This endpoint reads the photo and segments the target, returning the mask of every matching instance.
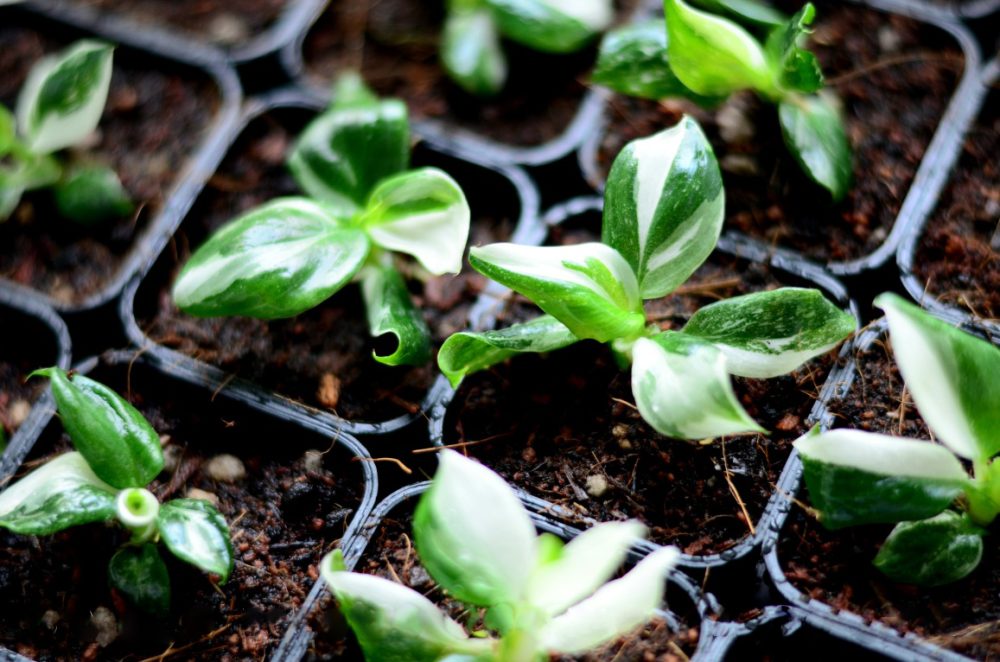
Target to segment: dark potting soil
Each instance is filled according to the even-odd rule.
[[[967,136],[959,165],[946,189],[918,247],[913,268],[925,283],[926,290],[944,303],[965,310],[978,317],[995,320],[1000,319],[1000,94],[995,92],[990,95],[980,119]]]
[[[947,33],[914,20],[853,5],[820,2],[810,45],[822,63],[828,86],[843,100],[849,139],[854,149],[854,184],[843,201],[835,205],[822,188],[808,180],[784,146],[775,106],[763,102],[749,92],[739,93],[715,110],[704,110],[685,100],[656,102],[615,96],[610,103],[610,124],[599,146],[597,170],[603,178],[625,143],[674,125],[685,112],[695,117],[706,131],[722,167],[727,197],[727,226],[770,243],[790,247],[817,261],[843,261],[859,258],[874,251],[888,236],[922,158],[952,94],[963,65],[961,52]]]
[[[413,0],[357,0],[331,3],[306,38],[303,49],[307,71],[317,84],[327,86],[336,74],[348,70],[360,70],[366,81],[381,94],[397,96],[406,101],[415,117],[438,119],[473,131],[503,143],[518,145],[539,145],[560,135],[572,121],[587,87],[587,79],[596,57],[596,44],[573,54],[558,55],[542,53],[505,41],[502,47],[508,59],[509,75],[507,87],[494,99],[481,99],[466,93],[450,80],[439,63],[438,45],[444,3]],[[626,20],[640,4],[638,0],[616,0],[619,22]]]
[[[208,79],[158,69],[129,52],[120,50],[116,55],[108,102],[92,143],[78,154],[70,152],[81,161],[94,160],[113,166],[139,210],[136,215],[90,227],[61,218],[47,190],[27,194],[8,221],[0,224],[0,275],[40,291],[65,304],[74,304],[99,291],[114,277],[137,235],[160,209],[183,166],[209,126],[219,102],[217,90]],[[29,29],[5,25],[0,28],[0,102],[12,109],[30,67],[46,54],[66,46]]]
[[[448,615],[471,631],[484,630],[481,610],[470,608],[448,596],[434,581],[420,563],[412,539],[412,514],[408,512],[383,520],[354,571],[396,581],[416,590],[440,606]],[[553,657],[552,662],[569,662],[573,660],[592,662],[627,660],[655,660],[663,662],[678,662],[692,655],[697,645],[699,617],[690,602],[680,595],[675,601],[668,595],[669,606],[678,611],[684,625],[674,633],[664,620],[656,619],[592,653],[574,658],[563,656]],[[307,660],[363,660],[362,653],[354,637],[328,593],[310,616],[309,623],[315,634]]]
[[[723,438],[713,442],[693,443],[661,436],[644,422],[635,408],[629,371],[618,368],[608,347],[588,341],[543,356],[527,354],[466,378],[456,393],[445,421],[445,444],[465,444],[462,448],[520,488],[580,515],[602,521],[638,518],[650,527],[650,539],[659,544],[675,544],[688,554],[709,554],[729,549],[750,534],[768,500],[795,439],[806,431],[806,420],[833,361],[833,353],[813,361],[792,374],[768,380],[734,378],[734,390],[748,413],[772,434]],[[647,303],[647,316],[665,329],[678,329],[699,307],[731,296],[778,287],[784,283],[766,266],[715,253],[675,294]],[[594,229],[567,226],[553,228],[553,242],[570,243],[595,239]],[[538,315],[537,309],[517,299],[500,315],[499,327]]]
[[[196,319],[177,310],[169,291],[181,266],[211,232],[245,211],[279,196],[301,194],[285,165],[285,157],[295,136],[313,114],[303,110],[280,110],[267,113],[250,124],[215,175],[138,294],[136,315],[140,326],[152,340],[292,398],[352,420],[383,421],[408,413],[416,413],[436,374],[431,364],[415,367],[388,367],[373,360],[372,350],[391,354],[393,347],[370,337],[359,287],[351,283],[318,307],[291,319],[268,321],[240,317]],[[516,194],[498,196],[497,175],[418,149],[414,156],[414,166],[437,165],[449,171],[465,189],[474,213],[470,239],[472,245],[501,241],[510,236],[518,214]],[[420,281],[414,261],[399,262],[413,277],[409,281],[416,306],[423,311],[436,345],[466,326],[467,313],[485,281],[463,261],[463,272],[456,277],[445,276]]]
[[[996,598],[1000,590],[1000,546],[992,535],[986,536],[982,562],[976,571],[963,580],[941,587],[929,588],[893,583],[875,569],[871,562],[893,525],[873,525],[829,531],[799,507],[793,507],[779,541],[779,554],[786,577],[807,596],[827,603],[836,609],[854,612],[869,621],[878,620],[902,632],[913,632],[937,644],[977,659],[990,659],[1000,653],[1000,612]],[[859,371],[847,395],[829,406],[838,427],[849,427],[909,438],[931,440],[931,435],[904,388],[887,340],[880,340],[858,358]],[[808,504],[808,490],[804,490],[799,497]]]
[[[223,2],[216,0],[75,0],[84,4],[125,16],[139,23],[153,25],[159,28],[168,26],[224,46],[237,46],[251,39],[271,26],[291,0],[227,0]]]
[[[58,358],[58,348],[49,328],[38,319],[2,306],[0,310],[0,318],[3,322],[0,326],[0,432],[9,437],[26,419],[34,402],[42,393],[46,386],[45,380],[37,379],[26,381],[27,375],[36,369],[52,365]]]
[[[358,470],[338,448],[317,465],[305,461],[306,432],[232,407],[210,404],[208,393],[181,400],[178,388],[144,387],[148,379],[137,370],[132,379],[132,400],[163,438],[169,465],[150,488],[162,501],[187,495],[194,488],[217,496],[219,508],[229,523],[236,556],[235,568],[227,583],[220,586],[195,568],[179,561],[160,547],[171,576],[172,611],[163,621],[144,616],[108,587],[106,563],[127,537],[118,526],[90,525],[73,528],[50,537],[29,537],[0,532],[0,644],[31,658],[41,660],[141,659],[171,650],[185,659],[264,659],[284,634],[285,621],[299,606],[315,580],[318,561],[340,540],[361,498]],[[239,456],[247,476],[232,483],[212,478],[205,462],[220,452]],[[27,469],[55,450],[69,450],[69,442],[54,423]],[[321,437],[312,439],[318,452],[328,451],[331,443]],[[112,623],[99,630],[91,617],[96,612]],[[106,647],[98,643],[99,633],[114,634],[118,636]]]

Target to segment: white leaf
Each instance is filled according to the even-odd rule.
[[[51,496],[86,486],[93,487],[115,495],[117,490],[99,479],[79,452],[74,451],[63,454],[44,464],[8,487],[0,495],[0,518],[20,507],[30,509],[41,505]]]

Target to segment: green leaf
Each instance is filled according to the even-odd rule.
[[[712,343],[726,355],[728,368],[731,374],[756,378],[768,378],[789,373],[807,361],[832,349],[856,329],[857,323],[853,315],[838,308],[815,289],[782,288],[774,290],[739,296],[713,303],[698,310],[684,327],[682,332]]]
[[[676,126],[647,138],[631,141],[620,153],[613,163],[607,183],[602,231],[602,241],[618,251],[630,264],[638,279],[641,298],[647,299],[663,297],[687,280],[712,252],[720,234],[724,217],[725,199],[720,171],[712,148],[697,122],[686,115]]]
[[[150,542],[139,546],[126,546],[118,550],[110,560],[108,568],[109,583],[141,610],[154,615],[163,616],[169,612],[171,592],[168,570],[155,545]]]
[[[187,313],[198,316],[240,315],[268,319],[292,317],[317,305],[339,290],[361,267],[368,255],[371,243],[361,228],[346,225],[328,209],[306,198],[279,198],[245,214],[221,228],[200,247],[183,268],[174,284],[173,293],[176,304]]]
[[[601,243],[592,242],[570,246],[539,247],[500,243],[471,248],[468,261],[476,270],[527,297],[566,326],[578,339],[594,339],[605,342],[621,337],[632,338],[642,333],[645,321],[636,277],[628,263],[617,251]]]
[[[24,186],[17,183],[10,178],[7,173],[0,171],[0,223],[8,220],[18,206],[25,190]]]
[[[694,4],[704,9],[717,14],[722,14],[745,26],[769,29],[784,26],[788,21],[788,17],[784,14],[766,3],[753,0],[695,0]]]
[[[222,584],[226,582],[233,567],[233,550],[228,526],[224,518],[212,504],[205,500],[183,498],[170,501],[161,506],[157,520],[157,528],[165,545],[178,558],[206,572],[218,575]]]
[[[422,365],[431,359],[430,332],[420,312],[414,307],[411,296],[401,275],[391,264],[365,266],[361,272],[361,285],[371,334],[374,338],[390,332],[397,338],[397,348],[392,354],[383,356],[373,353],[375,360],[388,365]]]
[[[607,33],[601,43],[597,63],[591,77],[592,82],[606,87],[625,95],[655,100],[673,97],[689,98],[704,105],[712,105],[717,99],[701,96],[691,91],[679,81],[672,71],[667,54],[667,35],[665,22],[661,19],[653,19],[621,27]]]
[[[97,476],[114,488],[145,487],[163,470],[163,457],[159,436],[142,414],[113,390],[83,375],[74,375],[71,379],[61,368],[53,367],[34,371],[31,375],[48,377],[62,423],[74,446],[86,460]]]
[[[765,432],[745,411],[733,393],[724,355],[710,344],[678,332],[667,331],[651,339],[641,338],[635,344],[633,351],[632,388],[637,407],[644,420],[660,433],[675,438],[698,439],[751,432]]]
[[[105,166],[88,166],[69,171],[63,179],[54,186],[54,193],[58,209],[64,217],[85,224],[92,224],[129,215],[134,211],[134,205],[115,171]]]
[[[542,52],[567,53],[579,50],[611,25],[614,17],[614,12],[611,0],[483,0],[484,4],[491,9],[501,33],[511,40]]]
[[[115,514],[115,490],[96,475],[79,452],[69,452],[56,457],[9,486],[0,495],[0,526],[16,533],[28,535],[48,535],[73,526],[112,519]]]
[[[17,104],[18,125],[29,149],[37,153],[46,154],[77,144],[97,127],[107,98],[111,78],[113,47],[106,43],[90,40],[82,40],[56,55],[48,56],[38,61],[29,73],[20,93]]]
[[[925,519],[945,510],[970,484],[968,476],[956,457],[945,448],[934,443],[899,438],[856,430],[840,429],[820,434],[815,430],[798,439],[794,445],[800,456],[804,469],[804,477],[812,502],[821,512],[820,521],[830,529],[872,523],[893,523],[905,520]]]
[[[354,633],[367,660],[383,662],[438,662],[450,654],[463,652],[484,653],[489,650],[490,641],[486,639],[470,639],[458,623],[444,615],[432,602],[419,593],[403,585],[379,577],[343,571],[338,566],[338,559],[342,564],[342,552],[337,550],[322,560],[320,573],[335,595],[340,609]]]
[[[0,157],[5,156],[11,152],[17,142],[16,129],[16,120],[12,112],[5,107],[4,105],[0,104]]]
[[[853,176],[853,159],[842,118],[835,104],[830,101],[828,92],[820,95],[804,96],[795,95],[779,104],[779,117],[785,144],[802,169],[813,181],[827,189],[835,200],[840,201],[850,188]]]
[[[311,122],[298,138],[288,159],[288,166],[299,185],[309,196],[327,204],[337,216],[349,218],[364,207],[370,193],[381,180],[406,170],[409,164],[410,138],[407,110],[404,103],[395,99],[375,101],[370,94],[359,92],[357,79],[351,76],[335,93],[334,105]],[[340,93],[347,93],[347,99],[341,104],[335,102]]]
[[[949,510],[929,519],[898,524],[889,535],[874,560],[875,566],[893,581],[924,586],[939,586],[960,580],[976,569],[982,557],[984,531],[972,524],[968,517]]]
[[[815,18],[815,7],[808,2],[787,24],[772,31],[768,38],[765,49],[780,85],[783,89],[799,91],[807,94],[816,92],[823,87],[823,74],[818,60],[814,54],[801,47],[810,31],[809,27]]]
[[[935,435],[954,452],[965,458],[984,461],[1000,451],[1000,349],[985,341],[962,331],[891,294],[883,294],[875,299],[875,305],[885,310],[896,361],[919,412]]]
[[[16,209],[24,192],[35,189],[47,187],[59,181],[62,173],[62,168],[56,160],[49,155],[36,155],[29,152],[12,159],[13,163],[8,167],[0,166],[0,222],[6,220]]]
[[[483,7],[456,7],[448,11],[443,30],[441,49],[441,58],[445,71],[461,87],[469,93],[480,96],[494,96],[504,87],[508,73],[507,60],[501,47],[498,29],[489,10]]]
[[[439,467],[429,488],[421,498],[414,515],[413,530],[417,551],[423,565],[438,584],[451,595],[465,603],[486,607],[502,604],[518,605],[523,601],[537,556],[537,538],[534,526],[517,496],[502,478],[477,462],[447,449],[439,453]]]
[[[668,574],[678,561],[679,553],[673,546],[657,550],[642,560],[624,576],[601,587],[591,596],[550,621],[541,629],[539,635],[543,648],[549,652],[570,655],[580,655],[629,632],[651,619],[662,603]]]
[[[399,174],[382,181],[372,193],[360,222],[373,241],[383,248],[412,255],[432,274],[460,273],[470,225],[470,208],[461,187],[447,173],[435,168],[424,168]]]
[[[482,332],[461,332],[451,335],[444,343],[438,353],[438,366],[455,388],[469,374],[485,369],[517,354],[529,352],[538,353],[556,350],[577,342],[578,338],[564,325],[550,315],[544,315],[538,318],[502,329]]]
[[[668,55],[673,72],[684,85],[698,94],[721,97],[742,89],[751,88],[770,98],[777,95],[772,73],[763,48],[746,30],[729,20],[692,8],[681,0],[663,0],[668,34]]]

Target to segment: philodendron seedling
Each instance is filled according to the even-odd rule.
[[[377,360],[388,365],[423,364],[430,359],[430,334],[421,314],[414,306],[404,279],[395,266],[393,252],[410,254],[431,274],[459,273],[469,232],[470,210],[462,189],[447,173],[435,168],[409,169],[410,135],[406,105],[395,99],[379,100],[354,74],[339,79],[331,107],[306,126],[289,155],[288,167],[306,196],[279,198],[251,210],[219,229],[192,255],[172,286],[175,303],[185,312],[202,317],[238,315],[266,319],[292,317],[313,308],[337,292],[352,278],[360,281],[371,335],[394,334],[399,344],[391,355],[374,355]]]
[[[646,528],[636,521],[604,523],[595,526],[567,543],[550,534],[537,535],[529,515],[511,488],[497,474],[451,450],[440,453],[440,466],[428,491],[422,496],[413,519],[414,540],[420,561],[444,592],[472,608],[485,608],[485,628],[469,634],[423,595],[396,582],[365,574],[346,571],[340,550],[323,559],[321,571],[369,661],[542,662],[554,654],[578,655],[593,649],[650,620],[663,600],[666,577],[679,555],[672,546],[651,553],[620,579],[606,582],[625,561],[631,545],[643,536]]]
[[[698,3],[732,16],[748,26],[748,30],[732,19],[689,6],[684,0],[664,0],[665,19],[627,26],[606,35],[592,80],[624,94],[657,100],[669,97],[686,97],[704,105],[714,105],[738,90],[749,89],[776,106],[785,144],[808,177],[828,190],[835,201],[845,197],[853,177],[852,153],[836,97],[823,87],[823,76],[816,55],[802,47],[815,16],[815,6],[807,3],[790,21],[766,6],[747,1],[702,0]],[[767,38],[761,43],[749,30],[754,30]]]
[[[469,260],[478,271],[529,298],[547,315],[504,329],[480,333],[462,332],[447,338],[438,355],[439,366],[455,387],[470,372],[484,369],[519,353],[552,351],[587,338],[610,344],[622,365],[632,364],[632,390],[640,414],[656,430],[671,437],[697,439],[762,430],[735,399],[729,374],[765,379],[791,372],[806,361],[831,349],[856,328],[853,316],[837,308],[815,289],[784,288],[735,297],[700,308],[680,331],[665,330],[647,322],[642,301],[667,296],[685,282],[715,248],[724,218],[724,194],[719,169],[712,149],[697,123],[686,116],[676,127],[626,145],[612,166],[605,194],[602,241],[561,247],[534,247],[496,243],[471,249]]]
[[[51,188],[59,212],[70,220],[90,224],[132,213],[134,206],[114,170],[74,153],[67,159],[56,158],[57,152],[82,145],[98,125],[107,98],[112,72],[113,46],[93,40],[82,40],[58,54],[45,57],[32,67],[19,95],[15,114],[0,104],[0,222],[8,219],[18,205],[24,193],[32,190]]]
[[[209,501],[181,498],[162,503],[146,487],[162,471],[164,463],[159,436],[139,411],[109,388],[80,374],[71,377],[56,367],[36,371],[32,374],[49,377],[59,416],[76,450],[58,455],[0,492],[0,527],[25,535],[51,535],[70,527],[97,522],[117,521],[131,536],[110,559],[108,573],[109,583],[140,609],[158,616],[167,612],[170,605],[170,582],[167,568],[159,550],[159,542],[176,557],[226,582],[233,567],[233,553],[227,521]]]
[[[981,560],[985,530],[1000,513],[1000,463],[994,458],[1000,451],[1000,348],[949,325],[892,294],[883,294],[875,301],[886,313],[895,359],[917,409],[940,444],[842,428],[823,433],[814,430],[794,443],[804,466],[805,483],[822,524],[831,529],[864,524],[896,523],[874,560],[876,567],[894,581],[925,585],[941,585],[961,579],[974,570]],[[963,466],[963,461],[972,464],[972,477]]]

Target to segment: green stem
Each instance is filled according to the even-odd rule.
[[[998,486],[991,484],[993,471],[989,462],[984,460],[975,460],[973,464],[974,476],[971,487],[966,493],[968,505],[967,511],[973,522],[980,526],[985,527],[991,524],[1000,513],[1000,507],[993,493],[997,491]]]

